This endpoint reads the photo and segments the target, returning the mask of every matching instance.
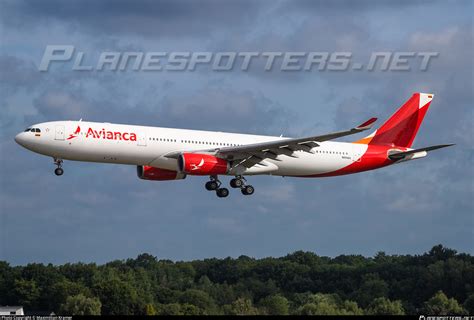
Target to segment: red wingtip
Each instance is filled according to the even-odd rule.
[[[360,125],[355,128],[359,129],[363,129],[370,128],[373,123],[378,119],[374,117],[370,119]]]

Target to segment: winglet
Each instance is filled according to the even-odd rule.
[[[366,130],[371,128],[376,121],[378,119],[374,117],[372,118],[371,118],[365,122],[356,127],[355,129],[360,130]]]

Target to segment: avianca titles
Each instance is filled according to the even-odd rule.
[[[242,194],[249,195],[254,193],[254,189],[244,177],[255,175],[266,175],[300,177],[325,177],[350,174],[379,168],[424,157],[429,151],[453,145],[439,145],[422,148],[412,149],[412,145],[419,128],[433,98],[433,94],[415,93],[383,124],[366,137],[353,142],[337,142],[332,140],[371,129],[377,118],[372,118],[358,126],[348,130],[300,138],[290,138],[209,131],[204,131],[91,122],[81,121],[58,121],[41,123],[29,127],[14,138],[16,142],[27,149],[53,158],[56,165],[55,174],[59,176],[63,174],[63,160],[68,160],[136,165],[139,179],[159,181],[184,179],[188,176],[210,176],[204,187],[210,191],[215,191],[218,197],[227,197],[230,191],[222,185],[219,176],[225,175],[234,177],[230,180],[230,187],[242,190]]]

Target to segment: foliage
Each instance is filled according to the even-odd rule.
[[[456,300],[452,298],[448,298],[442,291],[438,291],[433,297],[428,300],[425,304],[424,313],[431,315],[461,315],[467,313],[459,304]]]
[[[353,302],[354,301],[343,300],[336,294],[323,294],[320,293],[308,296],[304,304],[298,309],[296,313],[302,315],[363,315],[363,310],[358,307],[357,303]]]
[[[246,298],[239,298],[233,302],[230,306],[228,305],[224,306],[225,314],[232,315],[257,315],[259,314],[258,309],[254,307],[252,302],[250,299]]]
[[[468,314],[473,315],[474,313],[474,294],[470,294],[468,298],[465,301],[463,305],[464,309],[466,310]]]
[[[60,306],[60,313],[67,315],[100,315],[101,303],[98,298],[88,298],[82,294],[79,294],[74,296],[70,296],[66,298],[66,302]]]
[[[400,300],[392,301],[384,297],[374,299],[369,306],[366,313],[370,315],[404,315],[405,313],[404,309]]]
[[[261,305],[266,314],[271,315],[288,315],[289,313],[289,303],[287,299],[278,293],[277,295],[275,295],[269,296],[261,300]]]
[[[311,252],[298,251],[281,258],[256,259],[245,256],[221,259],[216,258],[186,262],[175,262],[168,260],[160,260],[149,254],[141,254],[136,259],[118,260],[102,265],[77,263],[58,266],[38,264],[29,264],[25,266],[10,266],[6,261],[0,261],[0,305],[21,305],[27,310],[42,310],[65,314],[142,315],[251,315],[264,314],[327,315],[376,314],[381,315],[398,314],[459,314],[474,313],[474,258],[470,255],[437,245],[423,255],[389,255],[379,251],[373,258],[359,255],[343,255],[332,258],[319,256]]]

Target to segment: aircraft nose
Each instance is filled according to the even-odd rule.
[[[19,145],[24,146],[26,141],[25,133],[24,132],[20,132],[22,133],[17,134],[14,139]]]

